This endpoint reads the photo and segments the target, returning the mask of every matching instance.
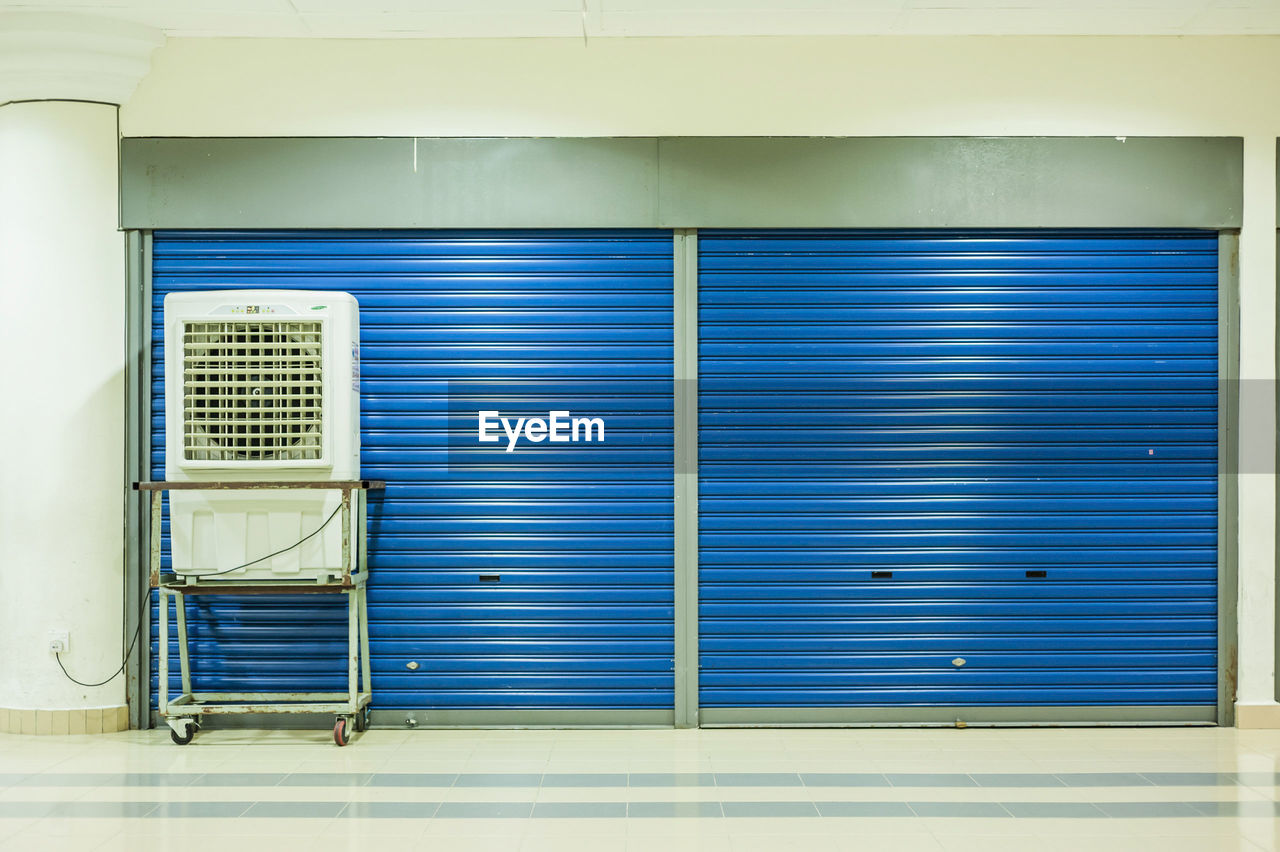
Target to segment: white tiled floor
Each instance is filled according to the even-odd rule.
[[[969,729],[964,730],[826,729],[547,731],[371,731],[340,750],[324,731],[203,731],[190,746],[175,747],[164,730],[78,737],[0,736],[0,851],[14,850],[293,852],[427,850],[727,850],[961,852],[1280,850],[1280,732],[1221,729]],[[1241,803],[1247,815],[1209,816],[1217,803]],[[678,808],[714,809],[715,817],[663,816]],[[374,803],[383,817],[356,817],[353,803]],[[44,815],[48,803],[63,803],[63,814]]]

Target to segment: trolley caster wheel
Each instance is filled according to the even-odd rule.
[[[176,730],[171,729],[171,738],[174,743],[178,745],[185,745],[191,742],[199,728],[198,724],[194,722],[188,722],[185,727],[185,734],[180,735]]]
[[[354,718],[354,728],[357,733],[363,733],[368,730],[370,711],[367,706],[358,712]]]
[[[351,729],[353,726],[347,717],[338,717],[335,722],[333,729],[333,738],[336,745],[340,747],[348,745],[350,741]]]

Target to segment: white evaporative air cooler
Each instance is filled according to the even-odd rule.
[[[283,481],[350,480],[360,478],[359,413],[359,322],[357,301],[349,293],[273,290],[227,290],[169,294],[164,301],[166,478],[171,481]],[[342,573],[340,491],[332,490],[170,491],[171,565],[178,575],[235,581],[302,580],[321,582]],[[284,552],[246,567],[236,568],[277,551]]]

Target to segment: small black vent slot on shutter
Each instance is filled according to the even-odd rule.
[[[1047,578],[1047,571],[1043,570],[1027,570],[1025,574],[1027,578]]]
[[[872,571],[871,575],[873,579],[890,579],[894,576],[892,571]]]
[[[499,583],[501,579],[499,574],[480,574],[478,580],[482,583]]]

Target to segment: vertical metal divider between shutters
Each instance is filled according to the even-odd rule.
[[[698,402],[697,386],[698,366],[698,239],[696,229],[675,229],[674,234],[674,349],[673,353],[674,435],[674,717],[677,729],[698,727],[699,622],[698,611]]]
[[[1238,667],[1237,580],[1238,522],[1238,437],[1241,384],[1239,378],[1239,232],[1221,231],[1218,240],[1218,390],[1218,679],[1217,722],[1219,726],[1234,726]]]
[[[151,301],[151,260],[152,236],[150,231],[129,230],[125,234],[126,268],[126,318],[124,483],[147,479],[150,467]],[[127,650],[132,641],[133,649],[124,663],[125,690],[131,729],[151,728],[149,661],[150,637],[150,587],[145,563],[150,546],[150,526],[141,522],[147,510],[146,496],[126,487],[124,498],[125,547],[122,623],[123,647]]]

